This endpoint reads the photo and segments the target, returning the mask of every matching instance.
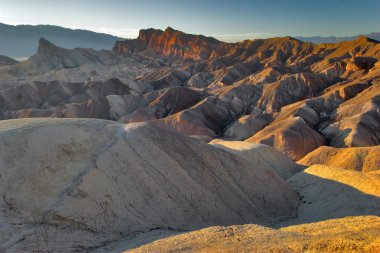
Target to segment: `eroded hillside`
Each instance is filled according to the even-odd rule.
[[[379,119],[380,69],[378,60],[380,56],[380,42],[363,37],[342,43],[317,45],[302,42],[290,37],[264,39],[237,43],[225,43],[209,37],[186,34],[168,27],[165,31],[151,29],[141,30],[138,39],[117,42],[112,52],[86,49],[75,49],[71,50],[59,48],[44,39],[40,40],[38,52],[25,62],[1,67],[1,119],[29,117],[86,117],[116,120],[126,123],[149,121],[153,124],[208,141],[217,138],[245,141],[270,145],[297,161],[320,146],[347,147],[374,146],[380,144]]]

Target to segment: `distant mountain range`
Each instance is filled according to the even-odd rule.
[[[69,49],[76,48],[91,48],[96,50],[107,49],[112,49],[116,41],[121,40],[121,38],[112,35],[79,29],[72,29],[51,25],[9,25],[0,23],[0,55],[4,55],[18,60],[30,57],[37,49],[39,39],[43,37],[58,46]],[[357,36],[347,37],[337,37],[333,36],[327,37],[321,37],[317,36],[313,37],[302,37],[300,36],[294,37],[305,42],[312,42],[317,44],[324,43],[333,43],[357,39],[360,35]],[[363,35],[376,40],[380,40],[380,32]]]
[[[334,36],[324,37],[318,36],[308,37],[304,37],[300,36],[294,37],[302,41],[307,42],[311,42],[316,44],[327,43],[337,43],[343,41],[347,41],[354,40],[361,36],[363,36],[380,41],[380,32],[375,32],[377,33],[373,33],[362,35],[353,36],[347,37],[338,37]]]
[[[86,30],[75,29],[75,30],[58,26],[48,25],[18,25],[16,26],[0,23],[0,55],[5,55],[16,59],[27,58],[36,52],[39,39],[43,37],[57,45],[66,48],[90,48],[98,50],[103,49],[111,49],[117,40],[120,40],[120,38],[108,34],[98,33]]]

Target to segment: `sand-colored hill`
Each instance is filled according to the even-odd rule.
[[[348,170],[354,170],[367,172],[379,170],[380,168],[380,146],[366,147],[339,148],[330,147],[326,146],[322,146],[306,155],[303,159],[299,160],[298,163],[302,165],[309,166],[316,164],[321,164],[329,166],[342,168]]]
[[[277,175],[238,156],[214,147],[206,143],[149,125],[125,125],[116,122],[91,119],[23,119],[0,121],[0,192],[2,197],[0,201],[0,250],[20,251],[31,250],[50,251],[88,249],[119,239],[124,235],[164,228],[176,230],[184,230],[216,225],[226,225],[250,223],[269,224],[294,215],[298,200],[297,194]]]
[[[302,169],[302,166],[299,166],[287,156],[276,150],[272,147],[266,145],[260,144],[254,144],[246,142],[240,141],[228,141],[217,139],[214,140],[209,143],[216,147],[241,156],[245,158],[254,164],[261,167],[269,170],[276,173],[285,180],[296,174]]]
[[[255,225],[248,225],[224,227],[214,227],[170,237],[152,242],[152,243],[124,252],[155,252],[159,253],[170,252],[257,252],[274,252],[278,253],[283,252],[346,252],[371,252],[375,253],[380,251],[380,218],[375,216],[359,216],[357,217],[350,217],[287,227],[279,229],[271,229],[266,227]]]

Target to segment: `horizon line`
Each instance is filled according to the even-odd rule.
[[[204,34],[193,32],[187,32],[173,28],[175,30],[190,34],[207,36],[215,38],[223,42],[238,42],[246,40],[264,39],[278,37],[284,37],[288,36],[296,38],[313,38],[317,37],[326,38],[342,38],[353,37],[375,33],[379,33],[377,32],[364,33],[352,35],[284,35],[270,33],[256,32],[237,33],[215,34]],[[151,27],[145,28],[119,28],[101,27],[97,29],[86,27],[68,27],[60,25],[55,24],[31,23],[28,24],[24,23],[14,23],[12,24],[0,22],[0,24],[11,26],[52,26],[66,29],[75,30],[80,30],[103,34],[117,37],[123,39],[136,39],[140,30],[148,29],[152,29],[163,30],[163,29]]]

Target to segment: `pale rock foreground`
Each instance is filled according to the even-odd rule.
[[[267,145],[250,143],[242,141],[228,141],[219,139],[215,139],[209,143],[218,148],[225,150],[234,154],[242,156],[256,165],[267,169],[276,173],[284,179],[288,179],[302,170],[302,166],[298,165],[288,157],[280,152],[276,150],[272,147]]]
[[[298,202],[297,194],[275,173],[256,165],[241,157],[218,149],[207,144],[163,129],[144,124],[126,125],[110,121],[89,119],[24,119],[0,121],[0,250],[10,252],[37,251],[60,251],[67,252],[92,250],[136,232],[141,232],[162,228],[177,230],[195,229],[213,225],[225,225],[249,223],[267,224],[293,216]]]
[[[375,216],[360,216],[358,217],[349,217],[287,227],[279,229],[273,229],[253,224],[241,225],[226,227],[212,227],[159,240],[127,252],[145,253],[150,252],[162,253],[165,252],[232,252],[273,252],[277,253],[290,252],[343,252],[371,252],[376,253],[380,251],[380,218]]]

